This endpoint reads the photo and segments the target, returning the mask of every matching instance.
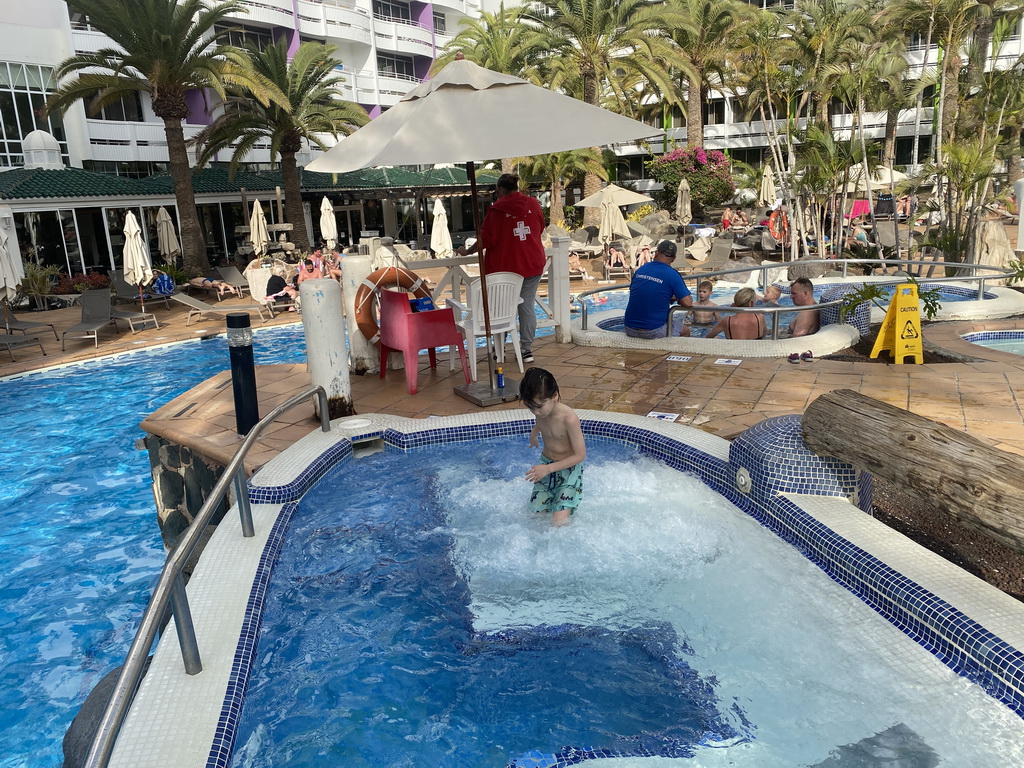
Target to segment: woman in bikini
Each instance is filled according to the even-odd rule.
[[[729,313],[720,319],[705,338],[713,338],[723,331],[726,338],[736,340],[753,340],[762,338],[766,333],[766,323],[762,313]],[[733,307],[754,307],[757,295],[753,288],[742,288],[734,295]]]

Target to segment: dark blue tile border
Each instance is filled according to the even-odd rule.
[[[870,499],[871,480],[836,460],[822,459],[811,453],[799,438],[799,416],[772,418],[749,429],[732,442],[729,461],[716,458],[679,440],[645,428],[592,419],[582,420],[584,434],[619,440],[676,469],[699,477],[705,484],[790,543],[838,583],[845,587],[955,672],[975,682],[1017,714],[1024,717],[1024,654],[933,594],[825,526],[780,493],[808,493]],[[297,500],[333,466],[351,457],[351,444],[344,439],[315,459],[297,480],[283,486],[250,488],[252,502],[284,504],[265,547],[251,592],[216,733],[207,764],[208,768],[226,768],[230,759],[249,674],[255,655],[267,586]],[[505,422],[430,429],[408,434],[390,428],[358,437],[381,437],[387,445],[400,450],[529,433],[534,420],[514,417]],[[566,746],[549,765],[561,766],[610,755]],[[742,494],[734,483],[738,467],[747,466],[754,480],[750,494]]]

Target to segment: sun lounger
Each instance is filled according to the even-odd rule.
[[[239,290],[239,295],[243,297],[245,291],[250,291],[250,287],[248,281],[235,266],[217,267],[222,280],[232,286]]]
[[[18,321],[9,302],[6,298],[1,301],[6,333],[8,336],[14,331],[19,331],[27,335],[28,330],[33,330],[37,328],[48,327],[55,334],[55,340],[60,340],[54,324],[48,323],[29,321]]]
[[[140,301],[140,291],[138,286],[127,283],[124,279],[121,270],[110,270],[109,275],[111,282],[112,300],[116,301],[136,303]],[[166,296],[148,292],[143,288],[144,301],[153,302],[162,301],[166,309],[171,309]]]
[[[12,349],[27,346],[38,345],[43,355],[45,356],[45,350],[38,337],[31,337],[24,335],[19,337],[10,335],[0,335],[0,346],[2,346],[7,350],[11,357],[11,362],[15,361]]]
[[[173,294],[169,298],[187,306],[190,310],[186,322],[186,326],[190,325],[193,317],[205,314],[216,314],[225,315],[230,313],[251,310],[256,310],[260,317],[261,322],[265,323],[266,319],[263,314],[263,309],[268,309],[268,305],[261,305],[257,304],[216,307],[193,297],[183,294]]]
[[[140,329],[144,329],[147,324],[152,323],[157,330],[160,327],[155,314],[147,312],[139,312],[120,310],[111,307],[111,317],[115,322],[115,328],[117,320],[126,320],[133,334],[137,333]],[[137,323],[141,328],[135,328]]]
[[[93,339],[98,349],[98,331],[102,328],[113,323],[111,315],[111,292],[109,288],[84,291],[81,297],[81,322],[64,331],[61,337],[62,352],[64,351],[66,338],[70,335],[75,338]]]
[[[710,253],[707,259],[702,262],[695,262],[689,258],[685,260],[690,267],[692,267],[692,272],[712,272],[729,266],[733,243],[733,239],[728,237],[720,236],[713,241]]]

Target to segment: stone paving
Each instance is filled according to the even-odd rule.
[[[823,360],[793,365],[784,359],[745,359],[738,365],[721,365],[712,357],[693,356],[689,362],[669,362],[665,352],[582,347],[540,338],[534,348],[535,364],[549,369],[558,379],[564,401],[575,407],[646,415],[653,411],[679,414],[678,421],[729,438],[767,417],[801,412],[819,395],[842,387],[855,390],[991,441],[997,447],[1024,455],[1024,358],[968,344],[959,335],[971,331],[1024,327],[1024,320],[932,324],[925,327],[926,341],[978,359],[974,362],[912,365]],[[225,463],[239,442],[235,426],[228,373],[223,373],[167,404],[143,423],[147,430],[182,441]],[[352,376],[353,402],[358,413],[382,412],[411,417],[468,413],[479,408],[452,391],[464,381],[459,365],[450,373],[446,354],[441,353],[437,371],[430,370],[426,354],[419,357],[419,393],[407,395],[404,371],[389,371],[383,381],[376,375]],[[185,327],[185,308],[155,309],[163,327],[132,334],[128,330],[103,332],[98,352],[90,341],[69,340],[66,354],[51,334],[39,333],[48,354],[44,357],[27,348],[14,351],[16,362],[2,361],[0,376],[224,331],[224,319],[217,317]],[[271,427],[250,456],[249,469],[256,469],[299,436],[316,427],[311,405],[294,409]],[[265,413],[310,383],[304,365],[260,366],[257,375],[261,413]],[[19,314],[19,319],[55,323],[59,331],[79,321],[78,308]],[[285,313],[262,326],[256,318],[256,328],[295,322],[296,315]],[[508,376],[519,377],[514,360],[507,368]],[[519,408],[519,403],[505,403],[492,408]],[[242,304],[247,300],[228,299],[221,305]]]

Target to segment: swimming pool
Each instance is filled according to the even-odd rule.
[[[964,340],[990,349],[1024,356],[1024,331],[1018,330],[1003,330],[1001,331],[982,331],[969,333],[962,336]]]
[[[219,606],[211,617],[232,654],[206,646],[222,660],[194,679],[184,675],[172,632],[160,645],[114,753],[114,766],[160,766],[191,748],[176,764],[254,766],[283,764],[447,765],[465,747],[472,756],[461,765],[562,766],[609,754],[624,756],[605,765],[648,766],[645,755],[695,755],[700,766],[825,765],[830,754],[861,754],[877,750],[949,765],[1010,765],[1024,760],[1024,693],[1020,689],[1024,610],[1017,602],[909,542],[852,506],[846,497],[868,488],[845,466],[800,450],[799,419],[783,417],[759,424],[730,444],[697,430],[628,415],[580,411],[592,450],[586,503],[569,529],[555,530],[522,509],[529,489],[518,477],[536,453],[525,446],[531,421],[516,411],[422,420],[372,415],[348,435],[387,443],[387,453],[355,460],[345,434],[312,433],[254,477],[251,493],[264,545],[240,545],[234,515],[219,526],[188,590],[194,601]],[[638,668],[626,683],[642,702],[633,707],[582,689],[581,676],[622,681],[625,657]],[[250,551],[242,564],[224,556],[242,546]],[[495,698],[511,702],[515,716],[493,709]],[[221,627],[227,614],[238,615],[233,631]],[[738,544],[753,534],[753,552]]]
[[[823,759],[837,746],[903,725],[921,741],[905,748],[934,749],[952,766],[977,758],[1008,765],[1023,757],[1024,723],[949,671],[910,668],[883,648],[895,631],[791,548],[701,483],[612,441],[589,440],[586,501],[569,531],[555,533],[543,518],[525,513],[530,487],[520,478],[537,454],[522,440],[501,439],[402,453],[380,453],[359,462],[358,471],[335,471],[302,499],[294,513],[266,599],[257,664],[239,724],[235,766],[414,765],[439,767],[519,765],[532,754],[594,756],[687,758],[716,750],[746,754],[745,764],[801,765]],[[966,707],[940,711],[919,696],[923,686]],[[982,740],[963,720],[994,718]]]
[[[4,514],[0,539],[0,707],[7,714],[0,728],[1,766],[50,768],[61,761],[61,739],[82,701],[102,676],[121,663],[149,595],[150,585],[164,563],[164,552],[154,513],[149,458],[133,444],[143,435],[137,424],[162,404],[229,366],[226,341],[220,336],[0,380],[5,405],[0,416],[0,500]],[[257,363],[304,361],[304,337],[300,326],[255,332]]]

